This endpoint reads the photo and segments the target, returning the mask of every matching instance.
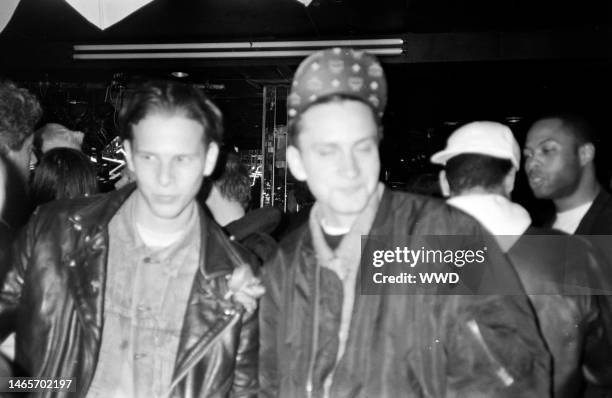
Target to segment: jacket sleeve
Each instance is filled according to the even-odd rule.
[[[280,253],[277,254],[270,264],[265,264],[262,275],[262,280],[267,291],[261,299],[259,315],[260,331],[259,368],[260,397],[278,397],[279,389],[279,373],[278,368],[280,359],[276,348],[279,331],[280,303],[280,289],[282,277],[283,265]]]
[[[551,370],[551,358],[538,326],[535,313],[513,266],[489,234],[477,224],[472,226],[466,219],[461,222],[477,241],[488,242],[486,269],[480,269],[484,276],[475,293],[450,297],[445,306],[443,319],[446,324],[443,329],[447,343],[447,376],[446,397],[550,397],[552,387]]]
[[[551,389],[551,358],[540,334],[526,296],[498,296],[488,295],[486,296],[456,296],[446,311],[451,311],[456,315],[446,314],[445,318],[450,321],[446,326],[448,383],[446,397],[549,397]]]
[[[38,211],[34,215],[31,220],[20,232],[13,245],[9,264],[6,264],[6,272],[3,276],[0,289],[0,341],[2,341],[15,330],[17,316],[17,312],[24,286],[24,282],[29,260],[35,241],[35,229]]]
[[[583,355],[584,361],[582,368],[585,379],[590,383],[599,386],[612,387],[612,361],[610,358],[610,352],[612,352],[612,325],[606,322],[612,313],[611,302],[611,296],[598,295],[600,296],[590,296],[592,310],[590,318],[588,322],[585,338]]]

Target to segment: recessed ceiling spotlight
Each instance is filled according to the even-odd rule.
[[[509,123],[516,123],[520,122],[523,118],[520,116],[509,116],[504,119]]]
[[[189,74],[185,72],[177,71],[173,72],[172,71],[171,75],[177,78],[185,78],[189,76]]]

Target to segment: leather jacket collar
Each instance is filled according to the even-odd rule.
[[[107,228],[110,221],[130,195],[134,193],[136,189],[136,184],[132,183],[125,186],[119,190],[107,193],[107,200],[99,201],[94,201],[88,206],[81,208],[69,216],[69,219],[77,231],[95,231],[99,234],[103,234],[106,241],[108,240],[108,236]],[[213,229],[219,229],[219,232],[223,233],[199,206],[198,209],[203,237],[201,247],[200,268],[206,278],[212,278],[221,274],[231,273],[233,269],[230,262],[226,261],[204,261],[204,253],[211,251],[207,255],[214,259],[226,256],[226,250],[220,250],[226,246],[224,239],[220,239],[219,234],[211,234]],[[90,237],[85,237],[85,242],[100,242],[99,235],[97,240]],[[234,261],[241,261],[240,257],[231,259]],[[230,253],[237,255],[234,249]]]

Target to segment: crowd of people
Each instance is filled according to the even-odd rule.
[[[439,183],[444,199],[391,190],[379,181],[381,164],[379,153],[388,88],[383,68],[375,57],[362,51],[337,48],[314,52],[296,70],[287,102],[288,128],[287,162],[294,177],[307,185],[315,204],[278,241],[276,233],[282,216],[277,209],[250,210],[250,180],[237,155],[223,146],[223,117],[216,105],[196,86],[174,82],[144,82],[124,101],[118,120],[127,162],[126,183],[112,192],[99,193],[95,170],[81,148],[83,134],[52,123],[34,131],[43,111],[32,93],[8,81],[0,83],[0,339],[14,335],[14,352],[0,355],[0,376],[9,381],[19,377],[74,381],[72,388],[25,389],[35,397],[128,397],[513,397],[600,398],[612,396],[612,217],[612,198],[596,180],[594,131],[583,117],[564,113],[543,115],[530,128],[522,151],[509,126],[493,121],[475,121],[459,127],[430,161],[441,167]],[[390,243],[427,250],[449,249],[463,254],[486,242],[484,263],[454,267],[462,282],[451,286],[371,284],[367,248]],[[511,200],[517,173],[525,172],[535,197],[553,201],[557,213],[544,225],[535,225],[526,208]],[[430,270],[449,270],[441,259],[425,266]],[[0,385],[0,397],[12,387]]]

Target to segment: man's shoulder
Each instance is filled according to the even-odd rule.
[[[288,270],[294,267],[298,267],[302,252],[307,256],[314,255],[312,247],[311,239],[308,222],[306,222],[283,237],[279,243],[277,249],[268,261],[264,264],[264,273],[275,279],[282,278]]]
[[[596,288],[600,281],[609,280],[609,275],[605,258],[597,246],[585,237],[577,235],[569,235],[561,231],[549,228],[530,227],[519,239],[513,247],[509,250],[508,255],[517,268],[519,273],[531,275],[531,278],[546,281],[561,281],[579,286]]]
[[[105,203],[108,199],[108,194],[98,194],[96,195],[73,199],[67,199],[48,202],[36,208],[30,220],[30,223],[34,222],[38,223],[45,222],[58,222],[62,223],[77,216],[77,221],[91,212],[89,210],[96,208]]]
[[[585,234],[601,234],[612,235],[612,195],[602,188],[590,209],[588,210],[583,219],[584,224],[588,224],[581,228],[579,228],[577,233],[581,232]]]
[[[277,255],[272,258],[275,259],[279,257],[279,253],[282,257],[292,257],[299,249],[299,248],[304,246],[304,244],[310,242],[309,222],[306,222],[294,229],[282,238],[278,244]]]
[[[386,192],[390,200],[388,201],[394,208],[401,207],[406,207],[423,208],[429,210],[437,209],[445,206],[445,201],[441,198],[428,196],[410,192],[398,191],[387,189]]]
[[[382,214],[387,218],[392,220],[402,228],[407,227],[415,233],[430,234],[462,234],[479,232],[480,229],[479,224],[473,217],[461,210],[448,205],[444,199],[440,198],[405,192],[389,191],[389,195],[387,200],[383,200],[382,206],[387,208],[382,210]]]

